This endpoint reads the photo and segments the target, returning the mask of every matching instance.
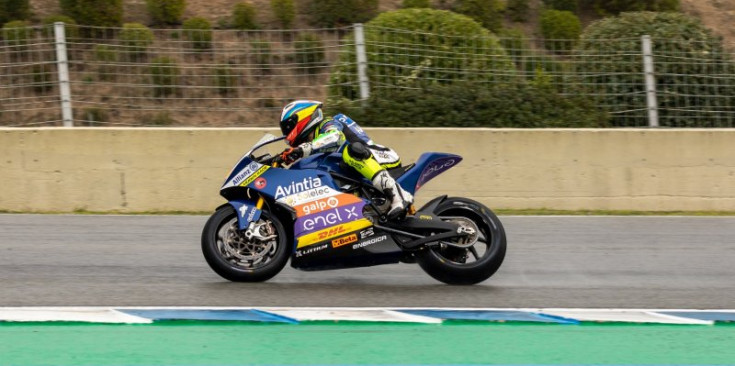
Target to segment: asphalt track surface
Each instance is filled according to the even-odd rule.
[[[203,216],[101,216],[79,215],[24,215],[0,214],[0,306],[306,306],[485,307],[696,308],[718,309],[735,307],[735,217],[500,216],[508,235],[508,251],[505,262],[496,275],[479,285],[459,287],[440,284],[422,272],[417,265],[400,264],[357,269],[317,272],[301,272],[288,267],[272,280],[256,284],[232,283],[222,279],[209,269],[200,252],[200,232],[207,218]]]

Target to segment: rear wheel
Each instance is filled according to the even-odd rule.
[[[201,242],[203,255],[211,268],[222,277],[231,281],[240,282],[259,282],[268,280],[280,272],[288,261],[289,253],[286,231],[278,219],[267,211],[262,211],[261,217],[255,224],[254,235],[250,238],[246,237],[244,231],[239,230],[238,220],[235,210],[229,205],[218,208],[205,225]]]
[[[506,238],[503,226],[495,214],[485,206],[475,201],[464,198],[449,198],[438,206],[434,213],[446,221],[457,223],[466,230],[474,233],[461,239],[455,239],[452,243],[469,246],[465,248],[460,248],[444,244],[433,243],[428,247],[417,254],[417,261],[421,268],[432,277],[442,282],[453,285],[469,285],[481,282],[489,278],[498,270],[504,259],[506,248]]]

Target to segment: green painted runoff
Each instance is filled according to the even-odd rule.
[[[735,326],[595,324],[571,325],[555,325],[516,323],[450,322],[443,325],[352,323],[259,324],[255,323],[174,321],[143,325],[111,325],[72,323],[0,323],[0,365],[236,365],[249,364],[287,365],[356,365],[371,364],[396,365],[441,364],[590,365],[723,365],[735,363]]]

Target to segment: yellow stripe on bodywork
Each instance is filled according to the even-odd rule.
[[[258,170],[248,177],[241,183],[240,182],[239,186],[246,186],[253,182],[253,181],[267,171],[270,167],[268,166],[263,166],[258,169]]]
[[[334,226],[299,237],[298,240],[297,248],[300,248],[311,245],[356,231],[372,226],[372,222],[367,219],[361,219],[354,221]]]

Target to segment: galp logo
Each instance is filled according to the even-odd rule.
[[[353,234],[333,240],[332,241],[332,247],[335,248],[345,245],[353,243],[357,241],[357,236],[356,234]]]
[[[327,210],[351,204],[363,202],[362,200],[354,195],[341,193],[327,198],[311,201],[295,207],[297,213],[297,217],[320,213]]]

